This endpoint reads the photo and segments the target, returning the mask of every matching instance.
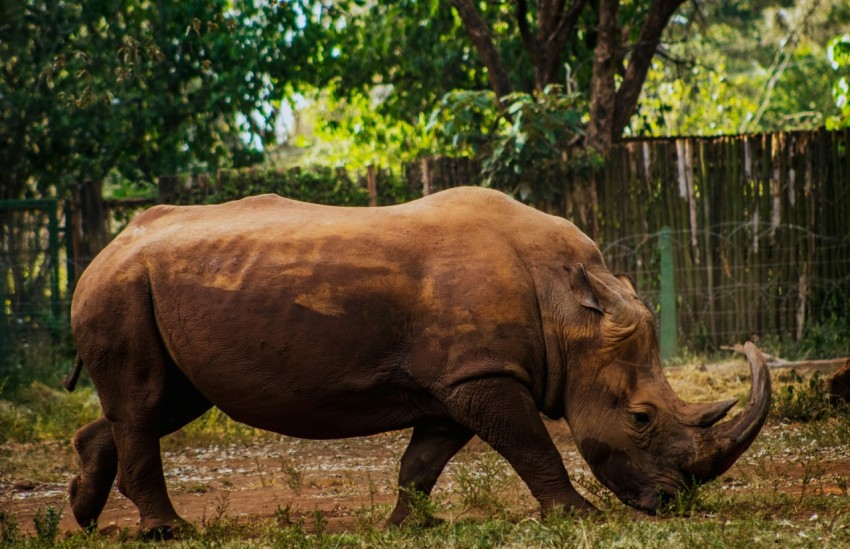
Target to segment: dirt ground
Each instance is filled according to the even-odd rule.
[[[293,520],[304,516],[309,523],[318,509],[327,521],[327,530],[334,533],[354,526],[358,515],[374,510],[374,521],[384,521],[395,502],[398,464],[409,438],[409,430],[361,438],[333,441],[311,441],[282,437],[272,441],[242,445],[214,446],[163,452],[164,468],[170,495],[179,514],[194,524],[202,525],[223,516],[248,520],[284,513]],[[67,482],[76,472],[76,461],[69,448],[60,443],[38,445],[6,445],[5,452],[29,456],[30,464],[17,466],[18,474],[0,476],[0,509],[13,515],[22,531],[32,533],[35,513],[50,506],[62,511],[60,526],[62,533],[77,530],[67,498]],[[445,504],[451,496],[459,467],[475,473],[480,459],[501,460],[477,437],[448,465],[432,496]],[[114,488],[98,525],[106,533],[136,526],[138,515],[134,505]],[[577,452],[567,429],[552,422],[551,428],[571,472],[589,472]],[[45,472],[57,481],[33,481],[25,471],[32,468]],[[517,496],[517,503],[533,511],[531,496],[527,493]],[[527,491],[516,476],[511,473],[515,488]]]
[[[310,441],[277,436],[261,442],[167,450],[163,452],[164,467],[170,494],[178,513],[195,525],[204,525],[223,517],[239,520],[312,520],[320,510],[329,532],[348,530],[364,519],[378,524],[386,518],[395,501],[398,462],[408,441],[409,430],[362,438],[332,441]],[[771,421],[760,436],[767,442],[755,445],[720,481],[723,490],[737,491],[758,490],[800,494],[808,489],[847,498],[847,480],[850,476],[850,451],[812,450],[818,458],[807,457],[805,447],[783,452],[782,444],[790,426]],[[77,471],[78,465],[68,442],[32,444],[6,444],[0,447],[0,463],[5,463],[9,470],[0,471],[0,510],[13,516],[22,532],[33,532],[33,515],[49,506],[62,510],[60,532],[77,530],[68,502],[66,484]],[[441,517],[451,520],[477,513],[457,503],[462,496],[457,484],[463,479],[488,474],[480,463],[495,463],[507,472],[499,478],[501,494],[509,492],[510,506],[521,515],[535,516],[536,505],[525,487],[504,461],[476,438],[449,463],[432,496],[447,510]],[[748,379],[746,367],[738,364],[720,372],[698,368],[684,374],[696,383],[689,388],[673,376],[673,383],[684,397],[694,400],[726,394],[746,395]],[[99,524],[106,534],[137,526],[138,516],[134,505],[114,489]],[[590,474],[563,422],[546,422],[572,477],[589,478]]]

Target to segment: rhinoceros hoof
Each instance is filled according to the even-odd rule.
[[[76,521],[85,531],[94,531],[97,527],[97,520],[99,513],[99,509],[92,509],[97,506],[91,500],[91,495],[86,493],[81,487],[82,477],[79,475],[72,479],[69,485],[69,495],[71,508]]]
[[[193,526],[186,522],[181,521],[171,525],[162,525],[144,528],[140,526],[137,538],[143,541],[162,541],[176,539],[181,539],[186,537],[195,531]]]
[[[582,500],[568,505],[562,504],[558,504],[548,505],[541,508],[541,514],[543,518],[554,517],[580,517],[582,518],[591,517],[601,512],[595,506],[582,498]]]
[[[445,520],[441,518],[431,515],[423,517],[414,517],[413,515],[409,515],[399,520],[391,517],[387,521],[386,525],[389,529],[390,527],[403,528],[433,528],[445,524]]]

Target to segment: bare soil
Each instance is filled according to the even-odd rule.
[[[386,519],[395,501],[398,464],[409,437],[409,430],[362,438],[331,441],[311,441],[282,437],[244,444],[183,448],[166,441],[163,461],[169,491],[177,512],[199,527],[223,518],[240,521],[293,521],[303,517],[308,525],[320,511],[328,532],[346,531],[363,519],[377,524]],[[783,494],[799,498],[812,493],[847,498],[847,484],[850,477],[850,452],[799,448],[783,450],[782,440],[792,426],[772,422],[767,425],[756,444],[719,481],[720,489],[738,493]],[[14,518],[22,531],[32,533],[34,514],[51,506],[62,511],[60,531],[64,533],[78,530],[68,503],[67,481],[78,472],[77,460],[68,442],[32,444],[6,443],[0,447],[0,510]],[[441,517],[452,521],[481,513],[464,507],[458,478],[476,471],[483,459],[498,460],[505,472],[498,490],[516,516],[536,516],[538,506],[514,472],[480,440],[475,439],[449,463],[432,496],[442,507]],[[737,363],[724,368],[700,367],[669,374],[680,395],[693,400],[746,395],[749,381],[745,366]],[[571,476],[579,478],[578,489],[593,499],[600,494],[588,492],[583,480],[592,477],[563,422],[546,422]],[[134,505],[114,489],[98,525],[107,534],[135,528],[139,519]],[[809,512],[803,505],[797,511],[802,516]],[[697,381],[695,386],[687,386],[686,379]]]

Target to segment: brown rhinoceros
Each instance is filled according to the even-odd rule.
[[[599,480],[627,504],[651,513],[680,490],[715,477],[727,470],[755,438],[766,418],[770,400],[770,377],[759,351],[750,343],[747,348],[754,383],[747,406],[735,419],[718,424],[735,402],[690,404],[678,399],[661,370],[654,318],[626,278],[609,273],[598,247],[569,221],[534,210],[494,190],[459,187],[399,206],[372,208],[327,207],[265,195],[213,206],[157,206],[140,215],[92,261],[77,285],[72,307],[72,325],[79,356],[70,389],[85,364],[101,400],[104,416],[80,429],[74,440],[83,470],[69,485],[75,519],[83,526],[96,525],[117,471],[119,488],[139,509],[141,530],[164,533],[185,524],[169,502],[158,441],[215,406],[237,421],[290,436],[318,439],[353,437],[413,427],[410,443],[401,460],[398,502],[388,521],[397,525],[409,515],[412,490],[428,495],[447,462],[476,434],[510,462],[545,512],[593,508],[574,488],[540,416],[566,419],[581,453]]]

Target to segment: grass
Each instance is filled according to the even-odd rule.
[[[628,547],[641,548],[742,547],[839,547],[850,545],[850,520],[842,507],[834,504],[820,508],[820,512],[804,518],[782,516],[781,509],[761,508],[743,498],[724,502],[722,514],[705,514],[695,512],[689,516],[636,519],[634,513],[623,509],[611,511],[596,517],[553,517],[541,520],[530,517],[516,522],[497,518],[486,520],[461,520],[428,528],[410,527],[385,529],[369,526],[342,533],[328,533],[320,514],[283,526],[274,520],[240,520],[224,517],[211,520],[186,537],[168,546],[187,547],[446,547],[454,548],[491,547]],[[124,532],[116,539],[79,531],[64,539],[57,538],[49,523],[35,536],[22,536],[15,527],[4,524],[4,529],[0,535],[5,547],[141,547],[150,545],[130,539],[129,532]]]
[[[659,517],[648,517],[624,506],[587,473],[573,472],[575,485],[602,510],[592,517],[562,516],[540,519],[525,487],[500,456],[484,446],[459,457],[449,466],[448,479],[430,501],[413,501],[418,518],[401,528],[382,528],[391,506],[375,502],[375,494],[387,478],[368,478],[368,497],[342,529],[318,509],[298,508],[291,503],[280,505],[272,516],[241,516],[231,507],[230,492],[194,480],[183,488],[188,493],[212,492],[215,502],[189,535],[168,546],[181,547],[608,547],[850,547],[850,412],[825,400],[820,379],[789,374],[775,376],[774,402],[767,427],[731,472],[692,493],[675,500]],[[0,469],[5,477],[67,481],[67,464],[75,459],[68,440],[79,426],[100,414],[92,389],[83,387],[71,395],[36,383],[21,391],[17,402],[0,402]],[[19,524],[0,504],[0,547],[144,547],[128,528],[109,535],[77,531],[67,536],[57,528],[61,510],[48,506],[36,512],[32,526]],[[687,363],[667,370],[676,391],[687,400],[715,400],[732,396],[746,400],[749,383],[746,367],[741,360],[724,364]],[[233,422],[214,409],[181,432],[164,440],[164,448],[264,442],[277,436]],[[308,464],[286,455],[263,462],[254,458],[252,473],[263,486],[275,480],[298,502],[311,480]],[[434,516],[450,519],[433,527],[423,527]]]

